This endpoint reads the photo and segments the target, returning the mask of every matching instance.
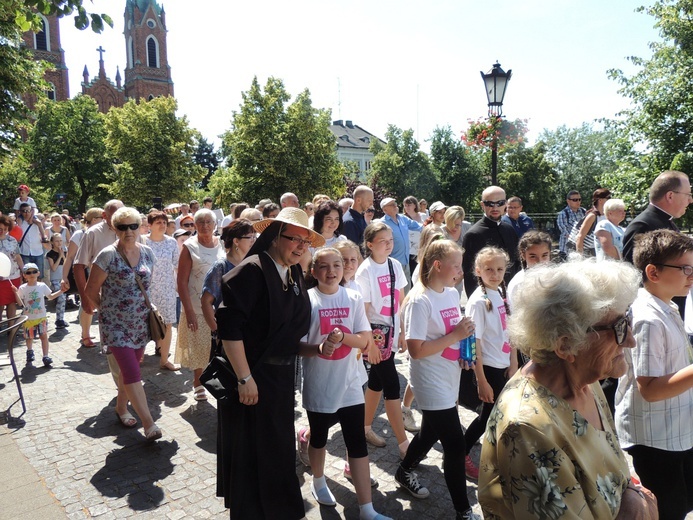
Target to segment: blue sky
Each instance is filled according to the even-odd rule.
[[[349,2],[330,0],[255,0],[249,3],[224,0],[165,1],[169,58],[179,110],[206,138],[218,142],[217,136],[230,127],[231,118],[255,74],[263,85],[269,75],[281,78],[292,97],[308,87],[315,107],[332,109],[332,118],[350,120],[382,138],[388,124],[414,129],[423,149],[434,127],[448,125],[459,135],[466,128],[468,119],[486,116],[486,99],[479,70],[487,71],[497,61],[514,72],[505,97],[504,114],[509,118],[528,118],[531,141],[545,128],[553,129],[561,125],[579,126],[582,122],[612,116],[629,103],[617,93],[618,85],[607,77],[609,67],[634,72],[626,57],[650,55],[648,43],[658,38],[651,17],[634,11],[644,2],[631,0],[522,0],[469,1],[465,0],[353,0]],[[94,0],[94,10],[109,13],[116,24],[101,35],[75,30],[70,19],[61,21],[62,44],[70,74],[70,91],[73,96],[81,91],[82,71],[85,63],[93,77],[98,71],[98,46],[103,45],[107,76],[114,79],[116,66],[125,67],[125,43],[122,35],[124,2]]]

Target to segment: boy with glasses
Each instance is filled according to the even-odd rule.
[[[35,358],[33,347],[33,339],[38,337],[41,342],[43,355],[42,359],[44,366],[50,367],[53,361],[49,356],[49,344],[47,334],[47,317],[45,299],[53,300],[62,294],[62,289],[54,292],[44,283],[38,281],[40,272],[36,263],[25,263],[23,271],[26,282],[17,289],[13,287],[18,305],[24,307],[23,314],[29,316],[24,325],[24,336],[27,348],[27,364],[32,363]]]
[[[633,328],[636,344],[634,349],[625,351],[628,372],[620,378],[616,399],[616,426],[621,446],[632,456],[634,468],[644,486],[650,489],[657,498],[660,519],[684,519],[693,508],[693,378],[693,351],[677,308],[672,299],[676,296],[685,296],[693,285],[693,239],[675,231],[662,229],[639,235],[635,238],[633,261],[643,277],[643,286],[632,306]]]

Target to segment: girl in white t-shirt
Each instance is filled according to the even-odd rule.
[[[357,270],[356,279],[361,291],[373,334],[368,351],[368,362],[371,364],[365,398],[365,424],[366,440],[371,444],[378,447],[385,447],[386,441],[372,430],[372,425],[381,394],[384,393],[386,414],[399,445],[400,457],[403,458],[409,443],[405,431],[401,407],[399,378],[394,362],[394,349],[405,352],[404,336],[400,334],[400,321],[399,312],[403,298],[403,289],[408,284],[401,265],[398,261],[389,258],[394,244],[392,231],[388,225],[377,220],[368,225],[364,232],[364,241],[367,257]]]
[[[465,440],[467,456],[465,460],[468,478],[478,478],[478,469],[469,457],[470,450],[483,434],[494,403],[509,378],[517,371],[518,363],[516,354],[510,345],[506,329],[506,321],[509,314],[504,278],[509,258],[507,252],[495,247],[484,247],[477,255],[475,261],[475,269],[478,279],[478,286],[469,299],[465,309],[468,316],[474,321],[476,332],[476,344],[477,362],[474,370],[478,385],[478,395],[483,404],[481,414],[469,426],[465,434]]]
[[[469,363],[460,359],[459,341],[472,335],[474,324],[470,317],[463,317],[460,311],[459,298],[455,286],[462,278],[462,251],[457,244],[449,240],[436,240],[426,247],[421,262],[421,277],[403,303],[403,317],[407,346],[411,358],[410,377],[423,417],[420,430],[413,439],[397,471],[395,479],[408,490],[416,478],[412,470],[426,455],[436,441],[440,440],[443,447],[444,465],[444,475],[458,518],[474,518],[467,495],[465,472],[465,440],[456,405],[459,389],[461,368],[470,369]]]
[[[336,243],[332,246],[340,252],[344,261],[344,270],[342,284],[345,287],[356,291],[360,293],[360,289],[355,279],[357,270],[363,260],[358,246],[350,240],[347,239]]]
[[[352,476],[360,508],[361,520],[386,519],[375,511],[372,505],[369,463],[364,427],[364,399],[362,387],[367,378],[364,366],[353,354],[352,349],[364,350],[368,344],[371,333],[361,296],[356,292],[341,286],[344,266],[340,252],[333,248],[323,248],[316,252],[312,262],[311,272],[318,286],[309,290],[311,305],[311,325],[306,341],[317,343],[326,342],[334,346],[323,355],[303,359],[303,405],[307,412],[311,432],[308,453],[313,474],[311,490],[316,502],[328,506],[335,506],[336,502],[325,481],[324,470],[327,438],[330,427],[339,421],[348,453]]]
[[[542,231],[530,230],[525,233],[520,239],[518,245],[518,251],[523,269],[514,276],[508,285],[507,296],[508,303],[511,311],[513,310],[513,296],[518,287],[524,279],[525,270],[541,264],[547,263],[551,261],[551,253],[552,241],[550,235]]]

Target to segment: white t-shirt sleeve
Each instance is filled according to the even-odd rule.
[[[405,339],[427,340],[428,324],[431,314],[431,305],[427,298],[419,297],[411,301],[405,312]]]

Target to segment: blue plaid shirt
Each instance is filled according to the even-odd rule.
[[[586,210],[584,208],[580,208],[576,211],[571,210],[567,205],[557,216],[557,225],[561,233],[559,243],[559,250],[562,252],[566,252],[567,240],[574,224],[582,218],[586,214]]]

